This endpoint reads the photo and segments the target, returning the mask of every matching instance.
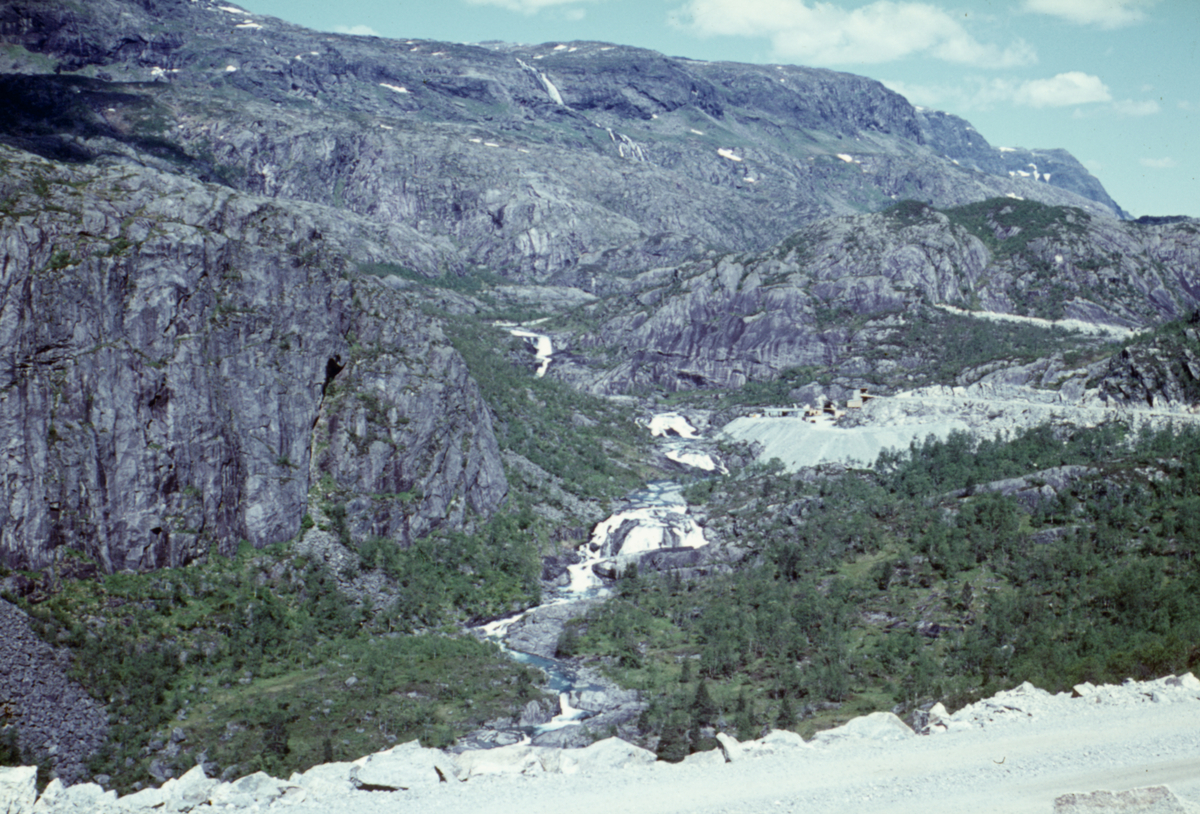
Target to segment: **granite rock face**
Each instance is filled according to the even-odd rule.
[[[4,293],[0,303],[0,435],[8,439],[0,497],[0,550],[10,567],[39,567],[64,546],[83,551],[110,571],[179,565],[211,551],[230,553],[242,539],[259,546],[290,538],[298,532],[313,482],[326,477],[322,497],[347,502],[351,529],[406,540],[440,523],[460,523],[467,507],[485,516],[498,506],[507,489],[486,407],[437,321],[422,314],[414,294],[355,272],[355,262],[398,253],[396,235],[357,219],[302,205],[288,205],[142,169],[59,166],[4,148],[0,197],[6,201],[0,257]],[[358,493],[385,497],[354,504]]]
[[[679,390],[697,387],[738,387],[749,381],[771,380],[787,369],[807,365],[844,370],[857,377],[905,366],[903,336],[907,319],[921,307],[943,305],[1052,320],[1070,319],[1113,326],[1147,326],[1188,314],[1200,304],[1200,235],[1193,221],[1153,226],[1092,217],[1077,209],[1048,207],[1030,202],[998,199],[944,212],[921,206],[903,206],[884,213],[836,218],[809,226],[766,252],[721,255],[636,276],[620,306],[610,301],[583,308],[597,316],[600,326],[576,339],[578,349],[603,349],[611,362],[585,382],[599,392],[622,392],[639,385]],[[866,361],[860,355],[865,348],[884,358]],[[893,345],[890,357],[879,350]]]

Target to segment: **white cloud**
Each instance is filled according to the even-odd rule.
[[[1162,158],[1145,158],[1139,159],[1139,163],[1143,166],[1154,169],[1169,169],[1177,166],[1176,162],[1173,158],[1167,157]]]
[[[1032,80],[1021,83],[1015,90],[1014,99],[1017,103],[1037,108],[1070,106],[1081,104],[1111,101],[1111,95],[1109,89],[1098,77],[1077,71],[1072,71],[1059,74],[1049,79]]]
[[[819,65],[880,63],[920,54],[954,63],[993,68],[1033,64],[1037,59],[1034,49],[1021,39],[1006,48],[977,41],[951,14],[927,3],[880,0],[850,11],[822,1],[811,4],[805,0],[688,0],[669,16],[673,25],[706,36],[722,35],[769,38],[778,58]]]
[[[381,35],[370,27],[365,25],[356,25],[352,26],[340,25],[336,25],[333,30],[338,33],[360,36],[365,36],[380,37]]]
[[[1145,18],[1144,9],[1154,4],[1158,0],[1025,0],[1024,7],[1028,11],[1056,16],[1077,24],[1098,26],[1102,28],[1113,29],[1139,22]]]
[[[1177,107],[1181,110],[1186,111],[1190,111],[1194,108],[1191,102],[1187,100],[1182,100],[1177,103]]]
[[[1156,101],[1152,100],[1140,101],[1126,100],[1122,100],[1113,103],[1112,107],[1115,112],[1121,115],[1130,116],[1141,116],[1152,115],[1160,112],[1160,106]]]
[[[587,0],[466,0],[467,4],[479,6],[496,6],[511,11],[531,15],[547,8],[572,4]]]
[[[1110,90],[1098,77],[1076,71],[1059,74],[1051,78],[1020,82],[1002,78],[965,77],[956,83],[944,85],[917,85],[885,79],[884,84],[916,104],[947,107],[962,111],[985,110],[1006,104],[1042,108],[1112,102]],[[1114,103],[1112,110],[1128,115],[1145,115],[1153,111],[1145,109],[1146,103],[1129,102]]]

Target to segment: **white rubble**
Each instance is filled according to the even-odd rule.
[[[582,749],[558,749],[525,743],[452,755],[411,742],[355,761],[317,766],[284,782],[259,773],[226,784],[208,778],[199,766],[162,786],[119,798],[93,784],[66,787],[54,780],[34,804],[35,768],[0,769],[0,814],[83,812],[279,811],[370,814],[399,810],[449,811],[485,810],[498,814],[585,810],[627,810],[650,814],[680,811],[766,811],[786,800],[793,810],[846,810],[914,814],[936,811],[1048,811],[1052,801],[1058,814],[1090,814],[1101,811],[1194,812],[1185,796],[1200,794],[1200,680],[1189,674],[1100,687],[1082,683],[1071,693],[1050,694],[1027,683],[949,714],[941,704],[931,708],[929,731],[945,734],[919,738],[892,713],[875,712],[816,735],[809,743],[793,732],[775,731],[758,740],[740,742],[723,732],[717,736],[721,749],[690,756],[679,765],[656,763],[653,753],[612,737]],[[1177,789],[1144,794],[1139,788],[1169,781]],[[1156,807],[1135,807],[1139,800],[1152,801]]]
[[[36,781],[37,767],[0,767],[0,814],[29,814],[37,798]]]

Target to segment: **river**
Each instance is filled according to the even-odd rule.
[[[548,591],[546,603],[474,628],[477,634],[497,643],[514,659],[544,671],[548,689],[559,694],[559,712],[551,720],[532,729],[531,736],[577,724],[592,713],[571,706],[583,693],[600,692],[606,688],[568,662],[524,652],[508,646],[509,631],[520,621],[550,607],[566,611],[562,606],[593,604],[610,596],[612,577],[624,571],[643,554],[665,548],[699,548],[708,544],[703,530],[691,514],[683,494],[684,485],[677,481],[658,479],[629,494],[614,513],[594,527],[587,542],[580,548],[581,560],[568,568],[569,584]],[[698,475],[725,471],[724,467],[700,446],[702,437],[685,417],[676,413],[654,414],[647,427],[667,458],[693,469]]]

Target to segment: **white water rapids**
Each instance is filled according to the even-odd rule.
[[[569,584],[553,591],[548,601],[540,605],[477,627],[476,632],[496,642],[515,659],[546,671],[551,689],[559,692],[560,713],[547,723],[536,727],[535,734],[576,724],[589,713],[571,707],[568,694],[576,688],[574,674],[560,662],[515,651],[504,645],[508,631],[517,621],[541,608],[609,596],[611,592],[597,570],[610,574],[621,573],[645,553],[667,548],[698,548],[709,544],[701,527],[690,514],[681,483],[663,480],[651,482],[628,496],[620,509],[595,526],[587,543],[580,548],[581,561],[568,567]],[[666,457],[704,472],[727,471],[710,454],[692,448],[701,436],[685,417],[675,413],[654,415],[648,425],[652,436],[662,438]],[[537,338],[546,341],[546,356],[538,375],[542,375],[549,362],[550,338],[505,325],[513,335]]]

